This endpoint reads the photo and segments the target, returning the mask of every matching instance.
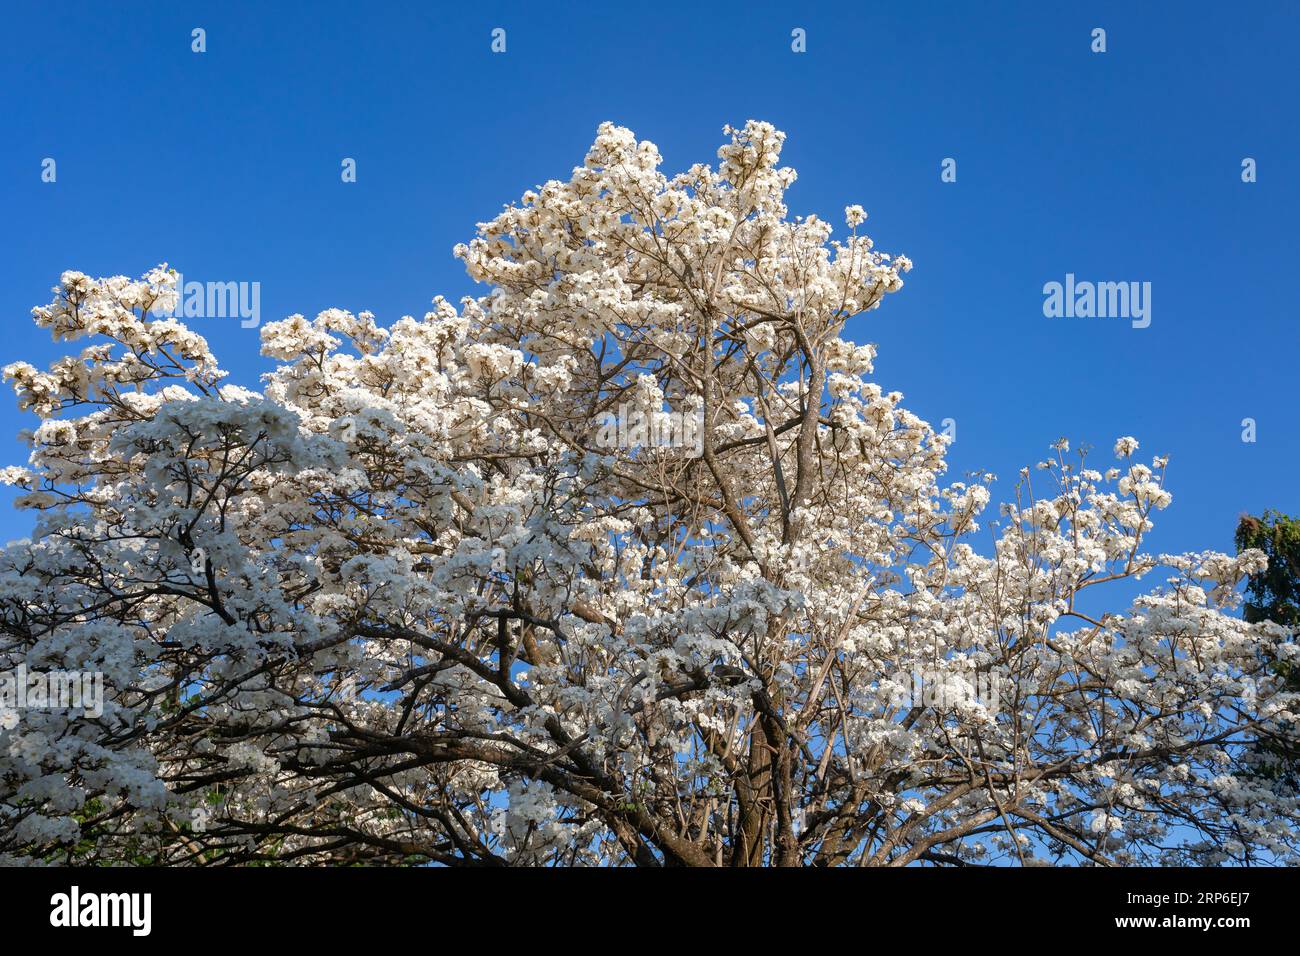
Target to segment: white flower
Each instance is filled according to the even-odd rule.
[[[1079,829],[1089,838],[1059,849],[1067,863],[1211,863],[1222,853],[1300,864],[1300,810],[1281,775],[1259,773],[1259,735],[1289,733],[1297,706],[1275,664],[1298,654],[1288,629],[1241,619],[1241,579],[1266,567],[1264,552],[1150,555],[1151,514],[1170,503],[1161,458],[1104,471],[1061,466],[1069,443],[1004,491],[991,528],[980,527],[994,477],[948,478],[947,440],[873,374],[876,349],[841,337],[850,320],[898,292],[911,261],[874,250],[860,205],[845,210],[853,236],[833,243],[827,221],[785,213],[793,171],[779,166],[784,134],[753,120],[728,131],[717,162],[666,175],[657,148],[608,122],[568,178],[537,185],[455,249],[484,294],[389,322],[335,308],[262,325],[262,390],[228,382],[203,340],[179,322],[139,314],[175,281],[161,266],[139,280],[68,273],[33,318],[71,351],[42,369],[21,360],[6,367],[20,405],[41,420],[26,437],[26,466],[0,469],[35,528],[0,555],[0,862],[428,863],[579,865],[780,861],[780,829],[741,811],[752,794],[771,797],[773,753],[786,763],[784,801],[795,838],[802,862],[908,862],[923,852],[999,865]],[[101,714],[18,699],[17,671],[99,675]],[[1000,808],[983,786],[986,777],[1020,807],[1053,808],[1054,828],[1016,817],[1017,840],[989,839]],[[839,820],[871,824],[841,848]],[[1139,445],[1126,436],[1114,451],[1129,460]]]

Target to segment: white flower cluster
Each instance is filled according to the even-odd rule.
[[[0,551],[0,669],[102,671],[107,695],[101,716],[24,710],[0,724],[0,861],[243,863],[256,860],[564,864],[892,864],[931,860],[1139,863],[1295,861],[1300,802],[1263,741],[1290,739],[1300,713],[1278,663],[1295,659],[1293,635],[1271,624],[1246,624],[1234,611],[1242,578],[1263,568],[1262,554],[1148,555],[1143,546],[1155,513],[1169,505],[1164,460],[1136,461],[1137,440],[1121,437],[1104,472],[1061,440],[1041,472],[1026,472],[987,530],[992,475],[944,484],[946,440],[870,377],[876,350],[843,339],[844,323],[901,288],[910,260],[874,251],[860,205],[844,210],[853,235],[836,243],[825,220],[787,215],[781,132],[753,121],[728,132],[717,163],[665,176],[655,146],[607,123],[572,176],[531,189],[455,251],[490,294],[389,324],[337,309],[263,325],[263,353],[277,363],[259,392],[228,385],[200,336],[147,312],[175,291],[165,266],[136,282],[66,273],[36,322],[87,347],[41,371],[24,362],[6,368],[22,406],[40,415],[26,466],[0,471],[37,518],[32,537]],[[624,408],[649,419],[699,422],[697,448],[602,441],[599,423]],[[955,693],[909,695],[888,674],[955,675]],[[1161,586],[1123,602],[1124,584],[1154,573]]]

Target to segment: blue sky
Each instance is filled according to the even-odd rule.
[[[816,4],[545,4],[40,4],[10,5],[0,46],[0,194],[10,237],[0,261],[0,302],[7,320],[0,360],[45,364],[62,353],[27,317],[64,269],[134,276],[165,260],[193,279],[261,282],[262,322],[333,307],[373,311],[384,324],[476,290],[449,250],[522,190],[570,172],[606,118],[660,145],[668,172],[714,158],[724,124],[764,118],[788,133],[784,160],[801,174],[787,198],[793,212],[841,221],[845,204],[863,203],[877,247],[915,260],[906,288],[845,335],[880,344],[877,379],[930,421],[957,420],[951,477],[976,468],[999,474],[998,496],[1009,497],[1017,470],[1044,457],[1057,436],[1095,445],[1103,466],[1116,436],[1136,434],[1144,454],[1168,453],[1174,505],[1159,518],[1153,550],[1228,549],[1237,514],[1271,507],[1297,513],[1296,252],[1300,6],[1292,4]],[[1044,318],[1042,285],[1070,273],[1087,280],[1151,282],[1152,326],[1134,330],[1126,320]],[[232,319],[194,319],[234,381],[252,387],[263,370],[256,333]],[[0,402],[0,465],[22,463],[27,452],[11,437],[35,421]],[[0,541],[27,534],[32,516],[14,512],[0,494]],[[340,182],[341,158],[356,158],[357,183]],[[1242,158],[1258,161],[1258,183],[1241,182]],[[1090,52],[1092,28],[1107,30],[1107,53]],[[943,158],[957,159],[957,183],[940,182]],[[192,28],[207,30],[207,53],[190,51]],[[490,52],[493,28],[506,29],[507,53]],[[807,53],[791,52],[793,28],[807,30]],[[43,158],[57,160],[57,182],[41,182]],[[1257,420],[1258,441],[1240,440],[1244,417]]]

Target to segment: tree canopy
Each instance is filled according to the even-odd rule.
[[[37,521],[33,535],[0,553],[0,669],[103,674],[102,714],[26,707],[0,716],[0,861],[333,862],[562,865],[1144,864],[1296,861],[1297,796],[1290,781],[1259,774],[1255,738],[1293,728],[1298,699],[1274,665],[1297,653],[1289,628],[1239,612],[1241,581],[1268,566],[1258,542],[1238,553],[1150,554],[1143,548],[1157,512],[1170,504],[1165,462],[1122,436],[1102,465],[1062,441],[991,510],[994,475],[945,481],[947,440],[871,377],[875,347],[844,339],[845,324],[901,289],[910,261],[874,250],[859,205],[845,209],[849,235],[835,242],[828,221],[788,215],[781,133],[763,122],[728,130],[716,162],[665,175],[655,146],[607,123],[571,177],[529,190],[455,250],[486,293],[381,327],[371,314],[333,310],[265,325],[261,349],[278,363],[257,392],[228,382],[202,336],[157,313],[175,300],[175,274],[160,266],[137,280],[66,272],[35,320],[59,341],[87,343],[43,372],[24,362],[6,368],[22,406],[38,415],[28,465],[3,471]]]

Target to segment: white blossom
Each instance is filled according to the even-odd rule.
[[[845,324],[901,289],[911,260],[874,250],[861,205],[844,209],[853,235],[835,242],[825,220],[788,214],[782,133],[763,122],[728,130],[716,164],[665,175],[656,146],[608,123],[568,179],[542,183],[454,249],[486,294],[381,325],[370,314],[331,309],[262,326],[262,352],[276,364],[260,383],[229,384],[201,336],[148,310],[176,292],[165,265],[136,280],[66,272],[35,322],[80,349],[42,370],[24,361],[6,367],[21,406],[39,416],[25,465],[0,469],[34,519],[33,535],[0,551],[0,669],[101,672],[107,693],[101,717],[0,705],[0,862],[245,862],[254,860],[557,864],[904,864],[936,860],[1123,863],[1296,862],[1297,794],[1252,740],[1295,733],[1298,703],[1275,664],[1297,653],[1289,631],[1239,617],[1240,582],[1265,567],[1263,553],[1151,555],[1143,543],[1171,499],[1162,458],[1136,463],[1133,437],[1114,444],[1120,468],[1093,469],[1061,439],[1043,465],[1000,493],[988,473],[945,484],[947,441],[872,375],[876,348],[844,339]],[[699,455],[669,444],[601,445],[600,417],[624,406],[655,420],[701,420]],[[944,691],[931,702],[911,700],[913,672]],[[980,525],[996,494],[996,528]]]

